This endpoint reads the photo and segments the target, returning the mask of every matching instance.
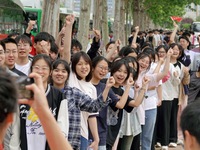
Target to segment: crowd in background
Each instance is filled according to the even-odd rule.
[[[178,25],[174,22],[174,30],[166,32],[157,29],[146,32],[139,31],[139,27],[134,27],[128,40],[129,45],[121,47],[121,42],[110,34],[110,39],[105,48],[105,56],[102,56],[101,45],[101,32],[98,30],[94,30],[94,37],[90,46],[86,52],[83,51],[81,43],[76,39],[72,39],[72,28],[74,21],[74,15],[67,15],[65,24],[56,38],[46,32],[40,32],[32,40],[30,32],[33,26],[34,22],[29,22],[26,33],[17,36],[11,35],[0,42],[0,66],[13,76],[27,76],[31,73],[36,73],[41,76],[48,105],[66,139],[75,150],[86,150],[90,149],[97,150],[149,150],[157,147],[166,150],[170,147],[177,147],[177,144],[183,145],[184,138],[180,126],[180,117],[187,104],[200,100],[200,47],[194,45],[195,37],[192,32],[182,31],[178,31]],[[20,104],[15,115],[14,121],[8,129],[4,141],[4,150],[16,150],[20,149],[25,150],[39,150],[50,149],[49,144],[40,120],[33,108],[25,104]],[[197,39],[200,44],[199,35]]]

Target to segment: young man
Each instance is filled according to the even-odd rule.
[[[45,32],[41,32],[37,34],[34,39],[34,45],[33,45],[36,50],[36,54],[45,54],[49,55],[51,47],[51,43],[56,41],[54,39],[49,33]]]
[[[15,64],[16,69],[20,70],[22,72],[28,76],[28,75],[30,72],[31,60],[29,58],[29,53],[31,52],[32,48],[32,43],[29,37],[25,35],[20,35],[18,36],[17,36],[15,40],[16,40],[18,49],[18,57]]]
[[[188,105],[184,110],[181,116],[181,123],[180,123],[184,137],[184,149],[187,150],[199,150],[200,148],[200,127],[199,129],[200,123],[200,101],[196,101]]]
[[[4,64],[13,72],[19,75],[20,76],[25,76],[25,74],[20,71],[19,70],[15,68],[15,64],[18,58],[18,51],[17,44],[15,40],[11,38],[7,38],[3,40],[3,42],[5,45],[5,62]]]

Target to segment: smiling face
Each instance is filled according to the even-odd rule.
[[[52,70],[52,76],[53,84],[61,86],[65,87],[64,86],[68,78],[68,74],[69,75],[65,68],[63,64],[59,64],[56,68]]]
[[[50,73],[50,68],[46,61],[44,59],[40,59],[38,60],[33,64],[32,68],[32,72],[35,72],[39,74],[40,76],[41,74],[42,79],[44,84],[47,84]]]
[[[23,42],[20,40],[17,46],[18,48],[18,58],[28,58],[29,52],[31,52],[31,48],[32,49],[29,43],[25,42]]]
[[[175,59],[179,59],[178,58],[180,55],[180,51],[177,45],[176,45],[172,48],[173,52],[173,55],[171,57]]]
[[[18,57],[18,52],[17,45],[13,43],[6,43],[5,46],[6,46],[5,57],[5,62],[6,66],[8,66],[11,70],[13,68]]]
[[[123,64],[117,71],[113,73],[113,76],[115,80],[115,85],[120,86],[118,85],[123,85],[123,84],[125,81],[128,75],[127,69],[125,65]]]
[[[76,65],[76,72],[78,76],[80,76],[84,81],[86,77],[89,73],[90,71],[90,64],[83,59],[83,57],[80,57],[80,58],[77,64]]]
[[[99,80],[103,79],[108,72],[109,68],[108,67],[108,63],[104,60],[102,60],[98,62],[96,66],[93,70],[93,77]]]
[[[149,57],[147,56],[144,57],[138,60],[139,66],[139,70],[140,72],[145,71],[148,69],[151,61]]]

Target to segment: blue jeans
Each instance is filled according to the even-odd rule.
[[[88,146],[88,140],[82,136],[81,137],[81,143],[80,150],[87,150]]]
[[[145,112],[145,125],[142,126],[141,140],[142,144],[141,148],[143,148],[140,150],[151,150],[151,147],[152,141],[154,130],[156,119],[157,112],[157,108],[153,109],[147,110]]]
[[[106,150],[106,145],[104,146],[98,146],[98,150]]]

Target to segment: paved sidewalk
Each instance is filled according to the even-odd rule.
[[[182,146],[178,145],[177,148],[170,148],[167,150],[184,150]],[[156,148],[156,150],[161,150],[161,148]]]

